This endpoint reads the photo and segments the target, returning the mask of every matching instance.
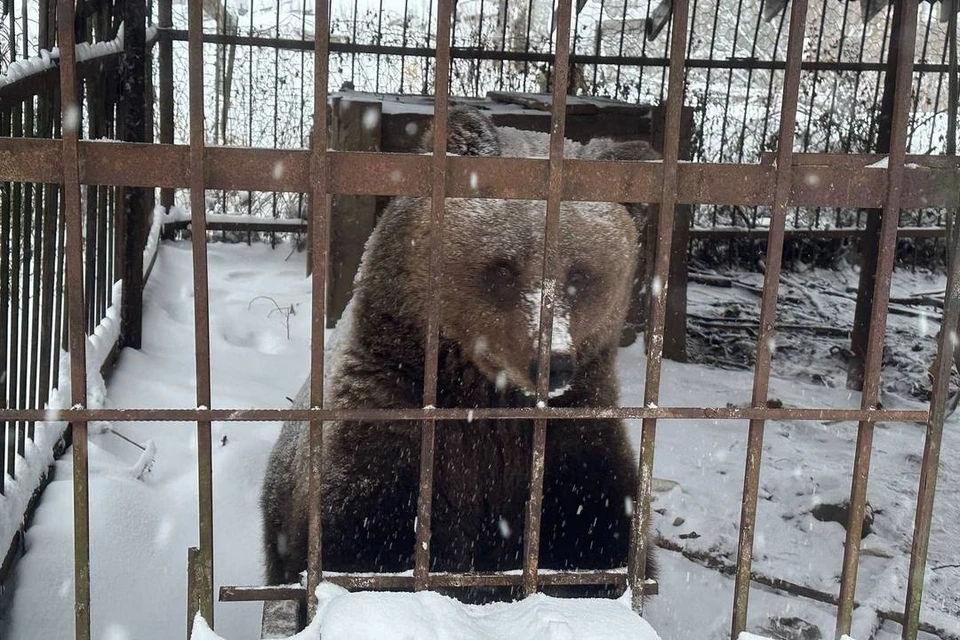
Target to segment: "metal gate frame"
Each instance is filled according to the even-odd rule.
[[[313,590],[322,579],[357,588],[413,588],[520,585],[527,595],[543,585],[624,583],[632,589],[634,609],[641,611],[643,592],[657,587],[644,579],[655,435],[658,421],[682,419],[749,420],[731,637],[745,630],[764,427],[767,421],[794,420],[858,421],[858,435],[836,626],[837,636],[850,632],[874,425],[878,422],[924,422],[926,429],[902,637],[916,638],[948,386],[960,306],[960,251],[952,255],[929,410],[894,410],[879,407],[881,362],[899,210],[914,207],[960,207],[960,161],[955,157],[907,157],[905,149],[919,0],[903,0],[895,5],[903,35],[896,62],[896,91],[888,169],[867,168],[877,156],[793,154],[793,143],[807,1],[793,0],[776,164],[680,164],[678,152],[689,0],[674,0],[663,162],[630,163],[566,160],[562,157],[572,0],[559,0],[552,121],[548,160],[448,157],[446,153],[452,0],[439,0],[434,145],[432,156],[327,151],[327,82],[315,86],[313,141],[308,151],[205,147],[203,119],[202,1],[189,0],[190,146],[80,141],[77,128],[64,126],[62,140],[0,138],[0,180],[62,184],[68,239],[82,238],[81,184],[190,188],[192,206],[197,384],[197,409],[87,409],[82,243],[68,241],[66,261],[73,407],[59,414],[73,428],[76,638],[90,639],[89,524],[87,429],[88,421],[196,421],[198,437],[200,546],[195,559],[199,612],[212,624],[214,603],[211,421],[310,421],[311,509],[307,588],[225,588],[226,599],[269,600],[307,597],[311,610],[317,605]],[[435,409],[437,379],[440,251],[446,197],[546,199],[544,280],[555,275],[561,200],[656,203],[660,205],[644,406],[607,409],[548,407],[547,387],[554,291],[542,288],[537,409]],[[209,321],[204,195],[205,188],[309,192],[313,206],[311,233],[313,294],[310,409],[236,409],[211,407]],[[432,203],[429,312],[423,408],[401,410],[323,408],[323,342],[329,194],[403,195],[430,196]],[[787,209],[812,203],[882,209],[881,242],[862,398],[860,409],[766,407]],[[675,205],[685,203],[763,205],[772,208],[751,407],[659,407],[659,398],[666,300]],[[328,575],[323,573],[320,522],[321,433],[326,420],[409,420],[423,425],[414,575]],[[436,574],[428,572],[434,439],[444,421],[472,417],[534,420],[531,492],[525,525],[523,574]],[[537,567],[546,421],[579,418],[642,419],[640,476],[627,572],[541,572]],[[76,46],[73,28],[60,29],[60,85],[64,123],[77,104]],[[328,78],[330,4],[317,0],[316,78]],[[41,410],[1,409],[2,420],[38,421],[50,418]],[[74,0],[58,0],[58,22],[73,25]]]

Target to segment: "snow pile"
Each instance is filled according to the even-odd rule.
[[[553,598],[538,594],[518,602],[493,604],[483,606],[465,605],[451,598],[430,592],[408,593],[350,593],[336,585],[324,584],[317,589],[319,603],[317,616],[307,629],[291,638],[298,640],[406,640],[411,639],[503,640],[510,638],[533,640],[659,640],[659,636],[647,622],[630,610],[625,601]],[[223,640],[198,616],[193,627],[192,640]]]
[[[15,61],[8,66],[7,72],[0,77],[0,89],[31,75],[45,71],[57,65],[60,58],[60,52],[58,46],[48,50],[40,50],[37,56]],[[124,44],[124,26],[122,22],[118,28],[118,35],[113,40],[93,43],[81,42],[76,44],[75,53],[77,63],[100,57],[104,57],[122,52]],[[154,40],[158,31],[154,25],[146,29],[145,37],[147,42]]]
[[[33,74],[42,72],[54,66],[55,62],[59,55],[46,50],[41,50],[38,56],[14,61],[10,63],[5,74],[0,77],[0,89]]]
[[[46,406],[47,420],[36,424],[34,440],[25,442],[24,457],[16,456],[15,478],[4,475],[4,495],[0,496],[0,551],[9,549],[14,536],[21,526],[28,502],[53,462],[54,448],[68,424],[58,419],[60,411],[71,407],[70,354],[62,350],[60,354],[59,376],[56,386],[51,392]],[[100,408],[104,406],[107,392],[100,370],[119,337],[121,292],[122,281],[117,281],[112,288],[112,303],[92,335],[88,336],[86,348],[87,408]],[[144,264],[148,264],[158,249],[159,223],[162,218],[162,208],[156,207],[144,256]],[[141,473],[148,463],[142,462]],[[98,427],[92,424],[90,429],[94,430]]]

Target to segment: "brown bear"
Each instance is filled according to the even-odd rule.
[[[544,202],[471,199],[447,199],[443,240],[438,408],[524,407],[534,404],[545,213]],[[429,260],[430,198],[398,198],[390,202],[367,245],[345,320],[329,384],[327,406],[342,408],[414,408],[422,406]],[[561,207],[559,257],[564,275],[555,306],[549,376],[551,407],[613,407],[619,405],[615,361],[620,333],[629,304],[637,259],[636,223],[622,204],[564,202]],[[522,568],[525,505],[528,498],[533,421],[476,419],[437,422],[430,571],[478,573]],[[413,568],[421,443],[419,423],[344,421],[325,425],[322,500],[324,569],[345,572],[398,572]],[[619,419],[556,420],[548,423],[539,566],[548,569],[612,569],[626,565],[637,468],[624,425]],[[286,423],[271,454],[261,494],[267,584],[295,583],[307,565],[308,451],[305,423]],[[481,111],[454,106],[449,113],[448,149],[460,155],[545,155],[547,135],[496,127]],[[645,159],[657,157],[647,144],[600,140],[584,145],[567,141],[566,157]],[[470,589],[452,593],[470,603],[515,596],[512,590]],[[561,595],[616,595],[612,586],[565,589]],[[307,384],[295,404],[308,406]],[[429,132],[423,146],[431,148]]]

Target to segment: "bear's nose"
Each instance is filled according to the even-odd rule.
[[[567,385],[573,377],[574,367],[574,361],[572,356],[567,353],[552,353],[550,361],[549,386],[549,391],[554,391]],[[539,367],[537,361],[533,360],[530,364],[530,379],[536,385]]]

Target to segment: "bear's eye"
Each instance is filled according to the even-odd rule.
[[[594,277],[587,271],[582,268],[573,268],[568,274],[566,285],[566,292],[569,298],[573,301],[582,301],[588,299],[595,290],[597,284]]]
[[[516,269],[508,263],[498,262],[487,267],[480,274],[480,287],[487,299],[495,305],[502,308],[513,306],[519,302],[519,279]]]

